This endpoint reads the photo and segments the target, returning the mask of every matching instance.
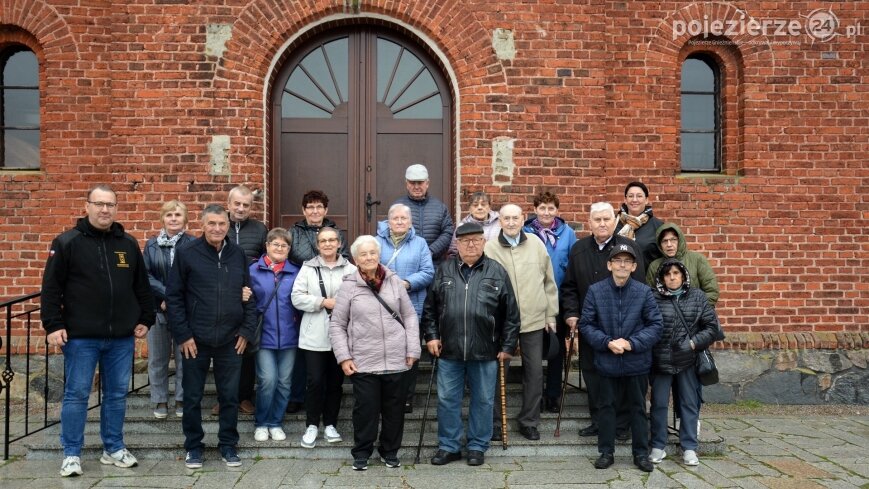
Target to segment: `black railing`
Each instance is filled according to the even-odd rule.
[[[4,446],[3,459],[8,461],[10,444],[60,423],[59,410],[56,416],[49,418],[50,381],[49,374],[49,359],[55,354],[60,357],[60,352],[52,352],[48,350],[43,329],[39,323],[35,324],[34,316],[42,307],[37,303],[41,293],[35,293],[0,303],[0,309],[5,310],[5,334],[0,335],[0,351],[4,352],[5,364],[0,379],[0,395],[5,393],[3,414],[4,430]],[[32,340],[35,335],[41,339],[37,344],[43,345],[44,357],[44,376],[42,380],[42,409],[33,414],[41,413],[41,421],[32,422],[31,378]],[[24,356],[24,372],[16,372],[13,363],[14,348],[12,331],[17,324],[26,332],[19,356]],[[11,392],[12,382],[18,374],[24,374],[24,399],[21,407],[13,406]],[[137,391],[150,385],[148,381],[137,387],[134,368],[128,393]],[[101,390],[98,378],[95,388],[97,395],[95,404],[87,406],[89,411],[101,405]],[[11,432],[13,417],[16,417],[16,424],[23,423],[23,429],[16,430],[15,437]],[[58,409],[61,402],[54,402],[51,409]],[[135,368],[135,354],[132,360]]]

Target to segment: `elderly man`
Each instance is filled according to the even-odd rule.
[[[437,267],[442,261],[449,248],[453,235],[453,222],[448,209],[444,203],[435,197],[428,195],[429,183],[429,175],[426,167],[421,164],[415,164],[408,167],[405,174],[407,195],[397,199],[396,203],[407,205],[411,210],[413,226],[417,235],[425,239],[430,249],[434,266]]]
[[[520,316],[508,274],[501,265],[484,255],[483,227],[475,223],[464,223],[456,231],[458,255],[447,260],[438,268],[431,290],[426,298],[421,321],[429,353],[440,359],[437,372],[438,416],[438,451],[431,460],[432,465],[443,465],[461,458],[463,427],[461,416],[461,406],[466,379],[470,388],[470,401],[467,440],[467,465],[482,465],[492,436],[492,420],[498,360],[509,360],[516,347],[519,332]]]
[[[561,306],[566,323],[572,329],[576,328],[587,291],[592,284],[610,277],[608,270],[608,257],[613,245],[628,244],[636,251],[638,256],[632,278],[640,281],[644,280],[642,255],[633,240],[614,234],[616,223],[614,210],[611,204],[599,201],[591,206],[589,224],[592,235],[577,241],[571,249],[565,278],[561,288]],[[580,430],[580,436],[595,436],[599,433],[596,421],[598,377],[594,362],[595,353],[584,337],[580,340],[580,365],[587,389],[589,408],[592,424]],[[626,413],[619,413],[619,434],[621,439],[626,439],[628,427]]]
[[[630,279],[637,266],[636,261],[640,255],[630,244],[617,244],[612,247],[607,264],[612,278],[590,285],[583,304],[580,326],[582,336],[595,352],[594,364],[599,375],[597,423],[599,427],[598,442],[599,457],[594,463],[595,469],[605,469],[613,464],[616,433],[616,406],[623,407],[628,413],[632,435],[632,452],[634,464],[644,472],[651,472],[654,468],[648,457],[648,424],[645,411],[645,399],[648,388],[648,376],[652,363],[652,349],[661,337],[663,326],[662,317],[650,288],[640,281]]]
[[[265,243],[268,230],[264,224],[250,216],[252,208],[253,194],[249,188],[240,184],[229,191],[228,202],[230,225],[226,235],[226,240],[242,248],[250,264],[256,261],[265,253]],[[254,407],[253,403],[256,374],[255,355],[246,355],[242,361],[238,392],[240,401],[239,409],[242,414],[254,414]],[[215,405],[212,410],[212,415],[217,415],[219,411],[219,405]]]
[[[541,240],[522,231],[524,216],[520,207],[513,204],[506,204],[500,210],[501,231],[496,240],[488,241],[484,249],[486,256],[499,263],[506,269],[518,303],[521,322],[519,340],[521,351],[523,374],[522,406],[518,415],[519,431],[527,440],[540,440],[538,428],[543,388],[543,373],[542,364],[544,329],[554,332],[558,305],[558,293],[552,265],[546,247]],[[496,426],[493,433],[495,440],[499,438],[500,405],[495,405]]]
[[[183,367],[184,409],[182,425],[185,436],[186,468],[202,467],[204,450],[201,405],[208,370],[213,359],[214,365],[214,378],[219,404],[218,446],[223,459],[229,467],[241,466],[236,448],[239,438],[237,429],[238,407],[238,390],[241,359],[249,341],[253,339],[256,320],[256,307],[254,301],[242,302],[242,288],[250,284],[249,263],[241,248],[225,240],[229,223],[225,209],[221,205],[213,204],[206,207],[202,214],[203,236],[177,251],[171,270],[166,293],[167,315],[172,333],[183,354]]]
[[[64,357],[65,382],[61,413],[61,431],[60,440],[64,454],[60,476],[82,475],[81,457],[88,402],[96,366],[100,365],[102,394],[100,432],[104,449],[100,462],[126,468],[137,464],[136,458],[126,449],[123,436],[127,389],[131,375],[135,338],[144,338],[155,320],[154,301],[141,251],[135,238],[124,232],[123,226],[116,222],[117,195],[108,185],[99,185],[88,191],[85,209],[88,216],[78,219],[76,226],[53,240],[43,276],[42,291],[42,320],[49,346],[61,347]]]

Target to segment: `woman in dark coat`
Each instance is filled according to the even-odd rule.
[[[711,345],[719,328],[717,315],[702,290],[690,287],[690,277],[684,264],[674,259],[669,259],[662,264],[656,280],[656,299],[663,318],[663,332],[660,340],[653,349],[653,362],[651,380],[651,453],[649,457],[653,463],[660,463],[666,456],[665,448],[667,437],[667,414],[671,387],[678,390],[679,395],[675,397],[674,409],[678,411],[681,419],[679,431],[680,444],[683,451],[683,460],[686,465],[699,465],[697,456],[698,436],[697,429],[701,402],[699,384],[695,369],[696,353]]]

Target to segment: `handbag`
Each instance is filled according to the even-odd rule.
[[[701,385],[706,386],[715,384],[719,382],[719,374],[711,352],[707,348],[697,352],[695,367],[696,374]],[[691,333],[684,316],[678,304],[674,303],[674,308],[681,323],[688,333],[690,338]]]
[[[265,311],[267,311],[271,303],[276,296],[280,286],[280,279],[275,281],[275,288],[269,299],[264,306],[263,311],[258,313],[257,317],[257,321],[252,341],[249,341],[244,354],[252,354],[257,352],[260,348],[264,319]]]

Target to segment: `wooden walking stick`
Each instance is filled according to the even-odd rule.
[[[571,359],[574,349],[575,329],[571,328],[568,341],[569,341],[569,345],[564,368],[564,377],[561,392],[561,399],[554,437],[560,437],[560,423],[565,403],[566,388],[568,384],[568,378],[570,371]]]
[[[506,450],[508,445],[507,430],[506,394],[505,371],[505,366],[504,361],[502,358],[499,362],[499,380],[500,392],[501,414],[501,424],[502,444],[503,450]]]
[[[415,464],[420,464],[420,456],[427,418],[427,416],[434,378],[437,367],[438,357],[433,357],[432,362],[432,369],[427,392],[422,419],[421,422],[420,432],[415,459]]]

